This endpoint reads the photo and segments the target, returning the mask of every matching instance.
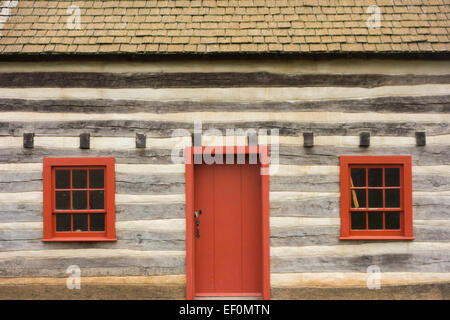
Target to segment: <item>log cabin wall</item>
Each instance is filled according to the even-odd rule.
[[[450,298],[450,127],[450,62],[442,60],[335,59],[331,60],[283,59],[209,60],[179,59],[175,61],[126,62],[122,61],[0,62],[0,298],[52,298],[131,299],[185,298],[185,186],[184,165],[171,162],[171,150],[176,145],[191,145],[191,136],[172,138],[173,130],[182,128],[193,132],[193,120],[203,120],[203,130],[217,128],[225,134],[225,128],[280,129],[280,164],[278,172],[270,177],[270,215],[271,299],[406,298]],[[413,163],[413,193],[414,241],[339,241],[340,225],[339,155],[411,155]],[[42,157],[79,157],[114,157],[116,161],[116,242],[68,243],[42,243]],[[369,290],[366,285],[367,267],[378,264],[382,273],[381,290]],[[68,290],[66,268],[71,265],[81,266],[82,290]],[[304,148],[303,138],[305,131],[314,133],[314,147]],[[90,133],[90,149],[79,149],[81,133]],[[359,147],[360,132],[370,132],[370,147]],[[146,135],[146,148],[136,148],[136,133]],[[24,133],[34,133],[32,148],[24,148]],[[426,132],[426,146],[417,146],[416,132]],[[217,144],[219,139],[203,136],[203,144]]]

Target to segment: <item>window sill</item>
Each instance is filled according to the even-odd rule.
[[[108,241],[112,242],[117,241],[117,238],[94,237],[82,237],[78,238],[72,237],[54,237],[56,238],[42,239],[43,242],[104,242]]]
[[[398,236],[346,236],[344,237],[342,236],[338,238],[341,240],[414,240],[415,238],[416,237]]]

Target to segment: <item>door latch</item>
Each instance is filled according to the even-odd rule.
[[[199,217],[202,213],[202,212],[200,209],[198,212],[196,210],[194,213],[195,222],[196,226],[196,237],[199,238],[200,238],[200,233],[199,229],[200,223]]]

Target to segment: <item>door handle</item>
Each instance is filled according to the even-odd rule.
[[[194,215],[196,227],[196,237],[199,238],[200,238],[200,232],[199,228],[200,224],[199,216],[202,214],[202,210],[197,211],[199,212],[195,211],[194,210]]]
[[[199,212],[195,211],[194,212],[194,217],[197,219],[200,217],[198,216],[202,214],[202,210],[197,211]]]

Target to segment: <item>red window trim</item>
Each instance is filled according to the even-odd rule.
[[[341,240],[411,240],[415,239],[413,235],[412,191],[412,181],[411,156],[406,155],[360,156],[345,155],[340,157],[340,181],[341,203]],[[350,168],[355,166],[361,166],[365,167],[376,166],[381,166],[385,167],[394,166],[399,166],[402,168],[400,176],[400,202],[401,210],[390,210],[393,211],[404,211],[400,216],[400,230],[351,230],[350,217],[351,196],[350,179]]]
[[[87,241],[116,241],[115,230],[115,158],[43,158],[43,237],[42,241],[48,242]],[[56,232],[54,209],[54,172],[55,168],[74,168],[99,167],[103,167],[105,171],[105,180],[104,184],[105,200],[105,210],[90,210],[90,212],[106,212],[105,231],[69,232]],[[77,210],[70,211],[76,213]]]
[[[210,147],[198,147],[186,147],[185,152],[186,208],[186,298],[192,301],[195,297],[195,267],[194,258],[195,254],[194,237],[194,223],[193,219],[194,205],[194,154],[203,154],[207,152],[212,154],[257,154],[261,160],[261,169],[269,170],[269,146],[242,146],[224,147],[220,146]],[[270,229],[269,220],[270,216],[269,193],[269,174],[261,175],[262,227],[262,299],[266,300],[270,300]]]

